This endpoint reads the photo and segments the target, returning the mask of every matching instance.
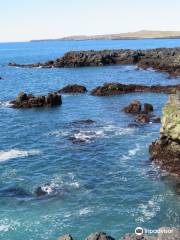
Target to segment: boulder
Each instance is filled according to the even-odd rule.
[[[27,94],[23,92],[20,92],[16,98],[16,102],[19,103],[20,103],[27,100]]]
[[[124,112],[133,114],[137,114],[141,112],[141,103],[138,101],[135,100],[128,105],[128,106],[123,109],[124,111]]]
[[[62,93],[83,93],[87,92],[87,91],[86,87],[85,87],[81,85],[73,84],[75,85],[68,85],[64,87],[57,92]]]
[[[136,118],[136,121],[142,123],[149,123],[150,122],[150,118],[148,114],[140,113],[142,114],[138,114]]]
[[[97,233],[93,233],[86,238],[86,240],[116,240],[114,238],[110,236],[103,232],[99,232]]]
[[[153,105],[148,103],[144,103],[144,111],[143,109],[144,113],[148,113],[153,111]]]
[[[57,239],[58,240],[73,240],[73,237],[69,234],[62,236]]]
[[[11,102],[13,108],[25,108],[42,107],[50,107],[57,106],[62,104],[61,96],[59,94],[55,93],[50,93],[46,96],[35,96],[31,94],[27,94],[23,92],[20,92],[16,98],[16,100],[12,101]]]

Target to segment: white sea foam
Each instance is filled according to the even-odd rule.
[[[4,233],[3,232],[13,231],[17,229],[17,227],[20,227],[20,223],[16,221],[11,220],[4,218],[6,219],[1,219],[0,222],[0,232]]]
[[[60,193],[64,194],[66,191],[67,190],[79,189],[80,188],[80,184],[78,180],[75,178],[74,174],[70,173],[68,173],[66,174],[70,177],[67,178],[62,176],[54,176],[54,178],[49,181],[49,183],[42,186],[41,185],[41,189],[49,195],[55,193],[59,194]]]
[[[8,232],[10,228],[10,227],[11,226],[7,225],[3,224],[5,225],[0,225],[0,232]]]
[[[0,107],[11,107],[13,105],[9,102],[11,101],[0,101]]]
[[[75,182],[69,183],[69,186],[71,186],[77,189],[81,188],[80,187],[80,183],[77,181],[73,181]]]
[[[73,139],[74,140],[81,141],[87,143],[88,143],[98,138],[110,138],[116,136],[127,135],[131,135],[134,131],[134,129],[130,128],[123,128],[113,124],[111,123],[104,126],[89,126],[91,127],[87,130],[81,129],[80,130],[73,133],[72,134],[72,129],[68,130],[58,130],[45,134],[49,136],[62,137],[69,137]]]
[[[140,145],[138,144],[136,144],[136,147],[132,149],[131,148],[128,152],[128,154],[130,157],[136,155],[136,154],[140,149]]]
[[[131,157],[136,155],[141,149],[140,145],[138,144],[136,144],[135,148],[131,149],[128,151],[127,155],[123,155],[122,158],[122,160],[127,160],[131,159]]]
[[[85,142],[89,142],[94,139],[97,138],[101,138],[105,136],[104,132],[100,130],[96,131],[81,131],[77,133],[76,133],[72,136],[77,140],[79,140]]]
[[[12,150],[0,151],[0,162],[5,161],[12,159],[26,157],[34,155],[36,155],[40,154],[40,151],[38,150],[33,150],[27,151],[16,149],[10,149]]]
[[[163,203],[164,199],[163,195],[156,195],[152,197],[147,203],[148,204],[140,204],[138,207],[138,211],[140,216],[139,216],[137,220],[140,222],[144,222],[151,219],[157,215],[160,210],[160,205],[162,201]]]
[[[88,215],[87,214],[92,212],[93,211],[89,208],[84,208],[79,210],[79,214],[80,216],[84,215]]]

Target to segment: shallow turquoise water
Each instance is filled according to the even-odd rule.
[[[79,83],[85,85],[89,90],[104,83],[113,81],[125,83],[154,84],[171,84],[180,83],[180,79],[169,79],[167,75],[150,70],[146,71],[142,70],[138,71],[132,66],[116,66],[68,69],[26,69],[6,67],[8,62],[13,61],[24,63],[43,61],[61,56],[65,51],[85,49],[128,48],[132,49],[180,46],[180,40],[168,40],[105,41],[47,42],[0,44],[0,74],[3,78],[0,82],[0,240],[34,240],[55,239],[62,234],[69,233],[81,240],[94,231],[105,231],[117,238],[128,232],[133,232],[135,227],[140,226],[152,229],[156,229],[162,226],[173,226],[178,227],[180,222],[180,197],[176,191],[176,181],[167,177],[155,166],[149,161],[148,146],[159,134],[160,124],[148,124],[136,129],[128,128],[128,124],[134,121],[132,117],[124,114],[121,109],[134,99],[154,104],[156,116],[161,116],[161,110],[167,99],[167,94],[146,93],[107,97],[98,97],[90,96],[89,93],[82,95],[62,95],[63,102],[62,106],[50,109],[33,109],[23,110],[11,109],[8,103],[16,96],[19,91],[33,92],[35,94],[46,94],[50,91],[54,91],[69,83]],[[50,183],[50,191],[54,189],[48,196],[40,198],[35,197],[33,193],[38,186],[43,186]],[[75,120],[91,119],[97,122],[90,125],[72,124]],[[72,144],[69,138],[73,136],[86,141],[82,144]],[[9,192],[14,188],[18,188],[19,192]]]

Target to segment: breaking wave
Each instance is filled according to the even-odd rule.
[[[10,149],[12,150],[0,151],[0,162],[6,161],[11,159],[20,158],[36,155],[39,155],[40,153],[40,151],[38,150],[33,150],[27,151],[16,149]]]

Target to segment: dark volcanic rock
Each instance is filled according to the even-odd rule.
[[[141,103],[138,101],[135,100],[128,105],[128,106],[123,109],[124,111],[124,112],[133,114],[137,114],[141,112]]]
[[[135,128],[139,127],[139,125],[135,123],[130,123],[129,125],[128,123],[128,128]]]
[[[152,143],[149,148],[150,153],[152,157],[152,160],[158,164],[161,168],[171,173],[178,175],[180,175],[180,150],[179,152],[180,146],[180,141],[178,142],[174,142],[170,139],[166,138],[160,138],[160,139]]]
[[[20,92],[16,98],[16,100],[12,101],[11,102],[13,108],[24,108],[41,107],[50,107],[57,106],[61,104],[62,104],[61,96],[59,94],[55,93],[50,93],[46,96],[34,96],[31,94],[27,95],[26,93],[22,92]]]
[[[152,118],[151,121],[154,123],[161,123],[161,118],[159,117],[154,117],[156,118]]]
[[[128,84],[114,83],[107,83],[102,86],[100,86],[92,90],[91,94],[95,96],[107,96],[123,94],[137,92],[148,92],[163,93],[172,94],[170,93],[175,93],[178,88],[180,91],[180,84],[176,85],[164,86],[157,85],[151,86],[140,85],[132,84],[126,85]]]
[[[176,92],[178,93],[175,95],[171,95],[168,102],[165,106],[163,110],[162,125],[160,132],[160,138],[151,144],[149,148],[150,153],[153,161],[160,165],[162,169],[164,169],[173,174],[179,175],[180,177],[180,92]]]
[[[38,197],[44,196],[48,194],[46,190],[40,186],[41,187],[37,187],[37,189],[35,191],[35,195]]]
[[[29,64],[23,64],[9,63],[9,66],[28,67],[42,67],[46,68],[59,67],[73,67],[96,66],[100,66],[116,64],[137,64],[138,67],[144,69],[151,68],[155,69],[159,71],[165,72],[173,76],[180,76],[180,48],[157,48],[159,49],[139,50],[134,50],[124,49],[116,50],[86,51],[76,51],[68,52],[61,58],[43,63]]]
[[[136,118],[136,120],[137,122],[146,123],[150,122],[150,118],[148,114],[140,113],[142,114],[138,114]]]
[[[143,109],[144,113],[148,113],[153,111],[153,105],[148,103],[145,103],[144,106],[144,111]]]
[[[73,122],[73,124],[90,124],[97,123],[93,120],[89,119],[85,120],[78,120]]]
[[[57,92],[62,93],[83,93],[87,92],[87,91],[86,87],[85,87],[81,85],[73,84],[75,85],[68,85],[64,87]]]
[[[114,238],[110,236],[103,232],[98,232],[100,233],[94,233],[88,236],[85,240],[116,240]]]
[[[135,100],[134,100],[126,107],[122,110],[126,113],[129,113],[135,115],[136,115],[135,121],[141,123],[149,123],[150,121],[154,123],[158,122],[161,120],[150,114],[153,110],[153,105],[145,102],[144,107],[142,110],[142,105],[139,101]],[[129,123],[128,128],[130,125],[130,127],[134,125],[134,123],[130,124]]]

